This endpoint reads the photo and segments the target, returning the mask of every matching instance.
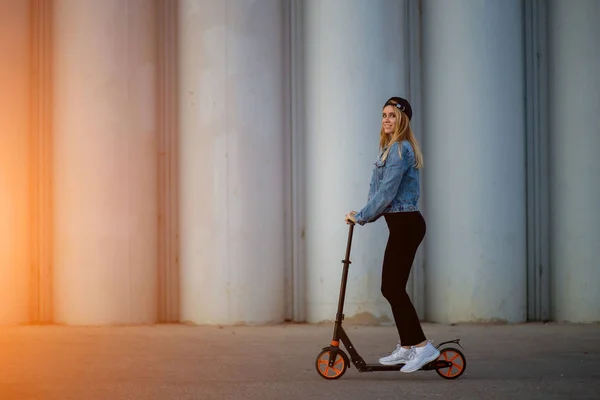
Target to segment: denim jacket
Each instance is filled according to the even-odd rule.
[[[382,161],[383,151],[375,165],[372,174],[369,190],[367,204],[355,216],[357,223],[361,225],[375,221],[385,213],[412,211],[418,211],[417,202],[420,194],[419,177],[419,171],[414,166],[416,161],[413,149],[408,141],[400,141],[392,144],[385,161]],[[401,145],[402,156],[401,158],[398,149]]]

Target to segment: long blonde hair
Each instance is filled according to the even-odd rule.
[[[394,131],[391,137],[385,133],[383,127],[381,128],[380,135],[380,150],[386,149],[382,156],[382,160],[386,159],[390,148],[393,143],[402,141],[403,140],[407,140],[411,145],[415,155],[415,163],[414,167],[418,169],[422,168],[424,164],[421,150],[419,145],[411,128],[409,119],[407,115],[399,110],[397,107],[392,106],[394,110],[394,114],[396,115],[396,123],[394,127]],[[402,158],[401,148],[399,148],[399,154]]]

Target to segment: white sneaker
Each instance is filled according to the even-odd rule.
[[[439,350],[434,347],[430,340],[425,346],[421,347],[415,347],[413,352],[409,355],[409,359],[406,363],[401,369],[401,372],[409,373],[414,372],[418,370],[428,363],[438,358],[440,354]]]
[[[398,343],[396,348],[389,356],[383,357],[379,359],[379,363],[383,365],[394,365],[403,364],[409,361],[409,356],[413,350],[412,348],[408,349],[403,347]]]

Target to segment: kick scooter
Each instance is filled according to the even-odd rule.
[[[367,364],[356,350],[342,326],[342,322],[344,318],[343,310],[348,272],[351,261],[349,260],[354,224],[350,223],[345,259],[341,262],[344,264],[337,311],[332,340],[330,346],[324,347],[317,357],[315,364],[317,371],[321,377],[330,380],[337,379],[343,376],[347,369],[351,367],[350,361],[359,372],[394,371],[399,371],[404,364],[393,365]],[[464,373],[466,366],[466,360],[464,354],[458,349],[454,347],[440,347],[450,344],[455,344],[462,348],[459,339],[449,341],[443,342],[435,347],[440,351],[440,356],[435,360],[423,366],[420,370],[425,371],[434,370],[441,377],[447,379],[456,379]],[[350,360],[344,351],[339,348],[340,340],[350,355]]]

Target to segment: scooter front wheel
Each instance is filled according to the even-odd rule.
[[[330,347],[327,347],[319,353],[316,359],[315,364],[317,371],[321,377],[330,380],[338,379],[343,376],[347,369],[348,368],[349,360],[346,354],[340,349],[337,350],[337,355],[335,360],[333,366],[329,366],[330,354]]]
[[[466,367],[466,359],[463,353],[459,350],[455,348],[450,347],[446,348],[440,349],[440,355],[437,360],[439,362],[451,363],[451,366],[447,367],[435,368],[438,375],[445,379],[456,379],[462,375],[465,371]]]

